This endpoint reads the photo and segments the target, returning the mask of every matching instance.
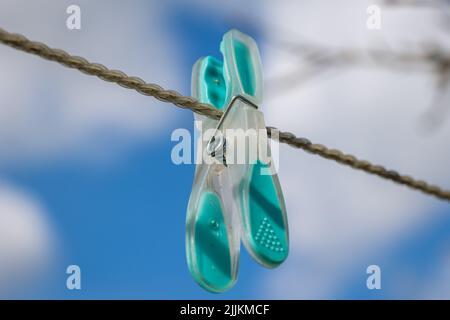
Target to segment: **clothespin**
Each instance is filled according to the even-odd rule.
[[[237,279],[241,239],[253,258],[263,266],[271,268],[278,266],[287,258],[289,245],[287,216],[282,192],[277,174],[267,174],[270,164],[270,149],[266,139],[258,139],[257,148],[258,154],[264,149],[269,152],[269,162],[263,162],[259,157],[255,157],[255,148],[248,147],[251,139],[247,137],[244,164],[231,158],[230,154],[238,154],[237,146],[225,133],[231,129],[242,132],[252,131],[260,135],[266,133],[263,115],[259,108],[262,101],[263,86],[260,56],[256,43],[252,38],[236,30],[231,30],[224,35],[220,48],[223,56],[223,62],[211,56],[202,58],[194,64],[192,78],[192,94],[199,100],[225,112],[220,121],[196,115],[196,122],[201,121],[203,134],[206,130],[214,132],[197,150],[197,158],[205,159],[196,166],[195,177],[187,211],[186,230],[186,252],[189,269],[195,280],[204,288],[213,292],[222,292],[232,287]],[[201,135],[198,139],[205,140]]]

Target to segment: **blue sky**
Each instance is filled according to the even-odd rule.
[[[260,267],[256,265],[244,254],[241,264],[243,271],[238,285],[232,293],[219,296],[209,294],[195,284],[190,276],[185,260],[184,233],[185,213],[193,178],[194,165],[175,166],[170,157],[174,143],[169,140],[174,128],[186,128],[192,131],[193,123],[193,113],[180,110],[174,126],[162,128],[159,141],[143,142],[128,148],[117,162],[105,169],[70,161],[57,161],[35,167],[10,168],[2,175],[8,181],[31,193],[45,205],[53,224],[57,226],[61,252],[56,264],[52,266],[51,275],[28,292],[19,293],[17,297],[40,298],[191,298],[232,297],[236,298],[257,297],[258,293],[251,285],[255,280],[251,269]],[[214,17],[203,14],[188,17],[184,14],[188,7],[173,5],[173,11],[166,17],[168,22],[165,27],[171,29],[183,52],[180,56],[182,69],[180,73],[185,75],[183,85],[179,90],[186,94],[190,92],[190,75],[192,64],[203,55],[211,54],[220,55],[219,46],[223,33],[235,26],[223,22],[216,23]],[[67,290],[65,286],[65,267],[71,264],[78,264],[82,271],[82,291],[76,292]],[[153,100],[148,99],[148,107],[152,107]],[[112,139],[104,139],[109,144]],[[81,76],[74,72],[73,77]]]
[[[305,298],[359,299],[431,296],[449,297],[450,283],[438,287],[440,273],[450,261],[450,210],[448,205],[373,177],[364,176],[325,162],[312,156],[281,146],[280,174],[291,219],[292,254],[285,266],[275,270],[266,270],[254,262],[245,251],[241,252],[239,279],[234,289],[220,295],[207,293],[193,281],[186,266],[184,240],[185,214],[194,172],[194,165],[173,165],[170,156],[174,142],[169,141],[172,131],[177,128],[193,129],[193,115],[189,111],[164,109],[173,107],[115,86],[82,75],[2,47],[0,52],[24,56],[10,64],[19,69],[22,63],[37,64],[51,75],[62,73],[61,78],[51,78],[39,83],[26,83],[38,97],[25,101],[10,99],[0,107],[5,109],[32,102],[35,109],[47,110],[36,125],[37,134],[59,118],[51,114],[55,108],[64,108],[64,95],[74,88],[75,105],[83,110],[82,103],[97,91],[94,101],[99,101],[99,113],[111,103],[118,108],[135,109],[148,123],[130,117],[130,124],[119,126],[121,114],[109,122],[90,127],[82,121],[72,131],[88,129],[72,147],[72,136],[62,142],[63,146],[36,156],[33,150],[20,153],[11,145],[0,150],[5,154],[11,151],[13,161],[0,162],[0,179],[38,200],[55,232],[55,253],[44,276],[0,296],[8,298],[53,298],[72,299],[85,298],[182,299],[201,298],[210,299]],[[219,46],[223,33],[234,27],[253,36],[261,46],[263,59],[270,77],[281,63],[273,52],[267,52],[267,43],[273,35],[262,19],[256,24],[244,19],[230,19],[218,8],[205,4],[192,5],[182,1],[168,1],[163,5],[156,2],[135,1],[120,15],[120,4],[113,2],[111,13],[123,18],[113,27],[119,29],[128,23],[142,32],[128,41],[133,47],[120,52],[120,41],[107,31],[108,19],[98,16],[100,6],[80,2],[86,17],[86,27],[77,36],[60,30],[63,36],[43,29],[41,38],[31,22],[17,27],[5,18],[0,27],[14,31],[31,32],[30,37],[50,41],[54,46],[77,50],[76,43],[85,43],[77,52],[143,77],[147,80],[173,87],[184,94],[190,94],[190,74],[193,63],[203,55],[220,55]],[[313,124],[301,126],[315,112],[307,109],[315,106],[306,86],[305,115],[297,111],[293,117],[286,101],[276,101],[267,110],[270,124],[289,126],[292,131],[320,137],[339,148],[338,132],[346,134],[345,130],[330,128],[327,135],[320,124],[315,135]],[[348,144],[348,148],[378,161],[409,168],[425,176],[450,178],[445,167],[429,172],[420,165],[410,167],[391,152],[371,151],[384,146],[370,144],[370,137],[361,144]],[[367,291],[365,268],[371,264],[381,265],[383,290]],[[65,268],[72,264],[79,265],[82,271],[82,291],[67,291]],[[118,49],[109,55],[98,51],[84,35],[93,26],[96,36],[103,35],[106,48],[116,45]],[[275,20],[269,13],[272,5],[250,6],[253,14]],[[386,218],[386,225],[375,220],[373,228],[361,221],[371,220],[374,211]],[[317,215],[326,220],[325,225],[309,224],[314,218],[316,205],[321,206]],[[70,82],[56,93],[48,88],[58,80]],[[323,191],[323,204],[309,202],[308,197]],[[147,29],[150,36],[171,37],[167,44],[147,39]],[[412,219],[406,213],[394,223],[388,215],[410,210]],[[355,193],[344,203],[336,199],[340,192]],[[333,94],[341,89],[330,89],[326,83],[320,96]],[[364,238],[364,227],[379,232],[378,238],[369,232],[370,240]],[[340,255],[344,258],[321,259],[321,255]],[[167,50],[174,50],[167,59],[158,60]],[[51,13],[56,2],[44,1]],[[335,218],[336,235],[328,231]],[[348,173],[349,189],[341,188]],[[49,30],[62,17],[49,21]],[[119,91],[117,99],[109,94],[112,90]],[[11,140],[21,142],[18,132]],[[151,20],[156,9],[159,21]],[[54,132],[46,138],[58,140]],[[355,200],[371,205],[370,210]],[[366,245],[356,248],[359,240]],[[355,96],[355,103],[365,100]],[[302,184],[303,179],[316,184]],[[323,216],[324,211],[337,216]],[[343,245],[333,248],[334,241]],[[305,8],[314,8],[310,1]],[[365,91],[364,84],[355,84]],[[400,91],[397,101],[405,95]],[[384,133],[380,126],[375,132]],[[321,171],[332,172],[331,177]]]

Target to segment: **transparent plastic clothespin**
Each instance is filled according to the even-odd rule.
[[[196,120],[201,120],[203,137],[199,136],[196,159],[201,159],[201,163],[197,164],[193,187],[188,206],[186,226],[186,249],[188,265],[192,275],[201,286],[213,292],[222,292],[232,287],[237,279],[241,239],[253,258],[265,267],[276,267],[286,259],[289,247],[287,218],[283,196],[277,175],[271,171],[270,149],[266,139],[259,139],[266,131],[263,115],[258,109],[261,103],[263,87],[259,52],[255,40],[236,30],[231,30],[224,35],[221,47],[223,62],[212,57],[201,58],[194,66],[192,80],[192,94],[202,102],[208,103],[224,111],[223,118],[216,120],[196,115]],[[239,149],[239,134],[244,134],[244,149]],[[268,157],[263,160],[260,156],[262,149]],[[233,139],[229,138],[228,131],[233,131]],[[212,135],[203,136],[208,130]]]

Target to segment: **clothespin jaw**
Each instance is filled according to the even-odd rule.
[[[189,269],[198,283],[205,288],[214,292],[221,292],[230,288],[236,281],[238,269],[240,238],[256,261],[267,267],[275,267],[286,259],[288,252],[288,231],[286,211],[282,191],[276,174],[267,175],[270,164],[259,159],[260,149],[266,149],[270,157],[270,149],[266,138],[265,143],[258,142],[257,149],[244,151],[244,162],[228,162],[229,151],[235,151],[236,145],[225,135],[225,130],[232,129],[267,134],[263,115],[258,109],[262,99],[263,84],[259,52],[255,40],[235,29],[225,33],[221,46],[223,62],[212,57],[201,58],[193,67],[192,92],[197,99],[225,111],[220,121],[199,116],[195,117],[203,120],[203,129],[215,128],[215,132],[204,147],[196,150],[210,157],[223,157],[224,162],[204,163],[197,165],[193,188],[188,207],[186,233],[186,246]]]
[[[225,34],[221,43],[220,47],[224,60],[224,75],[227,86],[227,93],[226,102],[230,103],[234,96],[243,96],[257,106],[261,104],[262,100],[263,82],[261,61],[259,51],[256,42],[250,37],[237,30],[233,29]]]

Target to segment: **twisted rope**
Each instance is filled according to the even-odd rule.
[[[49,48],[46,44],[29,40],[25,36],[8,32],[0,28],[0,42],[16,49],[33,54],[45,59],[57,62],[67,67],[78,70],[86,74],[97,77],[105,81],[115,83],[125,88],[134,90],[141,94],[153,97],[161,101],[171,103],[181,108],[190,110],[198,114],[217,119],[224,113],[208,104],[202,103],[192,97],[184,96],[173,90],[167,90],[156,84],[146,82],[140,78],[128,75],[121,71],[109,69],[103,65],[96,63],[92,63],[81,57],[71,55],[60,49]],[[450,191],[444,190],[437,186],[429,184],[422,180],[415,179],[410,176],[404,175],[379,165],[375,165],[365,160],[361,160],[352,155],[346,154],[339,150],[328,148],[320,144],[311,143],[307,138],[297,137],[289,132],[284,132],[272,127],[267,127],[269,138],[273,130],[279,131],[279,141],[291,146],[339,163],[361,171],[381,177],[433,196],[443,200],[450,201]]]
[[[363,171],[367,173],[372,174],[422,192],[426,194],[432,195],[442,200],[450,201],[450,191],[444,190],[438,186],[430,184],[422,180],[418,180],[408,175],[401,174],[394,170],[387,169],[380,165],[373,164],[366,160],[361,160],[350,154],[346,154],[340,150],[327,148],[326,146],[319,144],[312,143],[306,138],[297,137],[293,134],[288,132],[279,132],[279,138],[280,142],[285,143],[293,147],[301,149],[309,153],[318,155],[324,158],[329,159],[350,167],[354,169]],[[268,127],[268,133],[271,130],[278,130],[275,128]]]

